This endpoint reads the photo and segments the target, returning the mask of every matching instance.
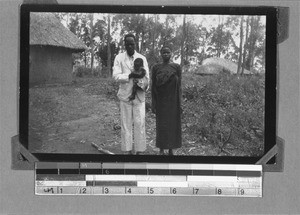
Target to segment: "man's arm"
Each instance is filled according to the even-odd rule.
[[[128,83],[129,81],[129,79],[128,74],[123,73],[121,65],[121,61],[120,57],[122,56],[118,55],[117,55],[114,61],[113,72],[113,77],[117,82],[122,83]]]

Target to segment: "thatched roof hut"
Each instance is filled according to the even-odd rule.
[[[85,44],[75,35],[65,27],[63,25],[52,13],[30,13],[30,18],[30,84],[51,83],[64,83],[71,82],[72,78],[73,63],[72,54],[84,51],[86,48]]]
[[[50,13],[31,13],[30,18],[30,45],[40,45],[60,47],[71,49],[76,52],[83,52],[86,48],[85,44],[75,35],[65,27],[62,24],[55,16],[54,14]]]
[[[212,71],[212,74],[218,74],[218,73],[223,71],[227,71],[231,74],[236,74],[237,72],[238,65],[235,63],[229,60],[221,58],[208,58],[204,60],[203,59],[202,65],[210,68],[214,68],[214,67],[218,68],[217,71]],[[245,69],[244,70],[244,74],[250,74],[250,71]]]

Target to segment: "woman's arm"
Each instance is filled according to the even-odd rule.
[[[178,79],[179,95],[178,94],[179,98],[179,106],[182,114],[182,109],[183,111],[182,106],[182,83],[181,85],[182,79],[182,70],[180,66],[181,65],[178,65],[177,70]]]

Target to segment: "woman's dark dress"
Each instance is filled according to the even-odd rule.
[[[161,63],[154,66],[152,70],[152,106],[156,111],[156,147],[163,149],[171,149],[180,148],[182,144],[181,133],[181,69],[179,65],[175,63]]]

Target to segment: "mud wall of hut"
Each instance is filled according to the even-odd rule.
[[[69,49],[51,46],[30,46],[30,69],[29,76],[30,84],[43,84],[68,83],[72,81],[72,51]]]

